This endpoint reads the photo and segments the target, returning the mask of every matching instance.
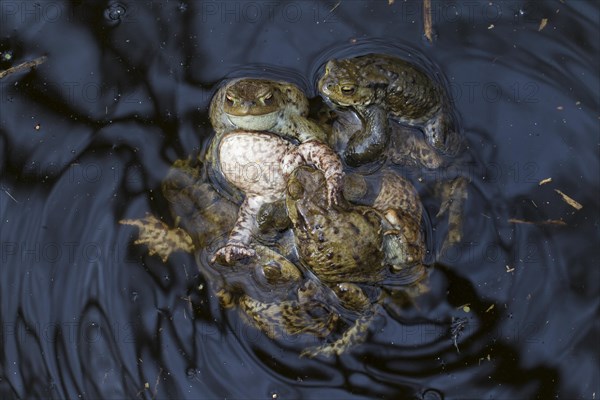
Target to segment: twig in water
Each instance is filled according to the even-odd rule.
[[[340,0],[331,8],[330,12],[332,12],[336,10],[339,6],[341,4],[341,0]]]
[[[562,198],[565,202],[577,210],[579,210],[583,208],[583,206],[578,202],[573,199],[561,191],[557,189],[554,189]]]
[[[46,56],[42,56],[33,60],[24,62],[15,66],[2,71],[0,71],[0,79],[1,79],[9,75],[29,69],[34,68],[40,65],[46,61],[47,57]]]
[[[453,343],[458,353],[460,352],[457,341],[462,332],[468,323],[468,319],[464,318],[458,318],[452,317],[450,332]]]
[[[507,220],[510,223],[526,224],[541,225],[560,225],[562,226],[567,224],[564,221],[551,219],[542,221],[529,221],[520,219],[512,218],[511,218]]]
[[[431,0],[423,0],[423,9],[424,27],[424,31],[425,35],[429,42],[432,42],[433,38],[432,24],[431,7]]]
[[[19,203],[10,193],[4,186],[2,186],[2,190],[14,201],[17,203]]]
[[[156,379],[152,396],[152,399],[155,399],[157,394],[157,389],[160,382],[161,377],[164,369],[160,368],[159,372]]]

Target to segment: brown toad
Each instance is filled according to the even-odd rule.
[[[306,166],[295,170],[288,180],[286,204],[300,260],[324,283],[331,287],[341,301],[343,306],[358,314],[354,325],[344,333],[344,337],[329,345],[320,347],[314,353],[340,354],[353,344],[363,340],[367,327],[375,315],[376,305],[382,298],[372,299],[361,287],[365,285],[376,290],[393,282],[400,286],[410,285],[422,279],[425,275],[424,259],[426,251],[421,226],[422,207],[415,189],[407,180],[395,174],[385,174],[379,193],[372,207],[351,205],[328,207],[325,186],[325,178],[321,172]]]
[[[362,121],[363,128],[351,136],[344,153],[344,159],[349,165],[356,166],[376,160],[383,152],[389,141],[390,134],[388,118],[392,118],[400,123],[419,127],[424,131],[427,142],[437,151],[446,155],[455,155],[460,147],[460,140],[454,126],[447,96],[444,89],[419,68],[405,60],[387,55],[375,54],[368,54],[358,57],[328,61],[323,75],[318,82],[318,89],[322,96],[334,105],[354,111]]]

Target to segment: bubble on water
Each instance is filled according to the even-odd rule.
[[[443,397],[441,393],[436,390],[432,389],[429,389],[424,392],[423,391],[423,395],[422,399],[425,400],[443,400]]]
[[[109,25],[117,25],[120,23],[126,12],[126,7],[121,4],[117,2],[112,2],[104,11],[104,17],[106,21],[107,21]]]

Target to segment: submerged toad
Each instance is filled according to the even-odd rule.
[[[360,117],[363,128],[351,136],[344,153],[345,160],[349,165],[358,166],[375,160],[381,156],[389,141],[390,134],[388,118],[392,118],[402,124],[420,127],[424,132],[428,144],[441,153],[447,155],[454,155],[459,151],[460,139],[455,127],[447,96],[443,88],[413,64],[401,59],[386,55],[376,54],[368,54],[360,57],[327,61],[325,72],[318,82],[318,90],[325,99],[337,106],[351,109]]]
[[[408,181],[397,175],[389,174],[385,175],[381,190],[372,207],[366,206],[329,207],[327,201],[324,176],[320,171],[307,167],[300,167],[289,178],[286,204],[300,257],[323,282],[347,281],[352,282],[377,282],[383,278],[386,268],[399,270],[410,264],[423,262],[424,246],[420,223],[422,211],[416,191]]]
[[[316,352],[328,354],[340,354],[348,347],[363,339],[368,326],[375,314],[377,299],[370,299],[359,285],[387,285],[391,280],[402,286],[419,281],[425,274],[424,262],[425,246],[421,228],[421,205],[416,191],[409,182],[397,175],[385,174],[381,190],[372,207],[364,206],[328,207],[326,193],[324,189],[325,180],[322,172],[306,167],[300,167],[289,178],[286,204],[300,260],[323,282],[332,288],[341,301],[343,306],[359,314],[352,328],[345,333],[344,337],[329,345],[320,347]]]
[[[285,203],[290,212],[296,244],[303,259],[295,261],[309,265],[315,275],[305,273],[292,262],[296,257],[282,247],[270,248],[254,242],[249,245],[256,256],[239,261],[228,267],[209,261],[235,223],[237,206],[221,196],[203,180],[195,160],[177,160],[163,184],[163,190],[179,227],[172,229],[151,215],[141,219],[119,221],[140,228],[140,237],[135,243],[147,245],[151,254],[159,254],[164,261],[175,251],[196,252],[198,267],[224,307],[236,307],[247,321],[269,336],[308,334],[330,340],[319,346],[306,348],[301,354],[309,356],[340,354],[364,339],[369,325],[375,317],[378,306],[385,297],[380,289],[380,285],[414,286],[425,274],[421,263],[424,251],[419,223],[421,207],[414,191],[407,182],[396,176],[385,177],[373,208],[360,206],[345,208],[328,206],[326,179],[321,171],[301,166],[292,174],[286,187]],[[360,252],[352,248],[352,240],[356,240],[356,229],[360,230]],[[315,263],[323,257],[331,259],[328,264],[320,267]],[[309,249],[314,246],[314,254],[308,254]],[[328,247],[318,248],[323,242]]]
[[[199,168],[194,160],[187,159],[175,162],[163,184],[163,193],[168,200],[174,216],[180,227],[170,228],[163,222],[151,215],[141,219],[121,219],[120,224],[137,226],[140,230],[139,239],[134,243],[147,245],[151,254],[158,254],[164,262],[175,251],[196,252],[198,267],[224,307],[237,307],[247,321],[270,336],[307,334],[324,337],[331,333],[339,319],[334,309],[335,301],[331,302],[332,292],[315,280],[305,276],[294,264],[277,251],[256,243],[251,244],[256,256],[227,268],[220,265],[213,265],[208,261],[214,254],[214,245],[233,228],[238,207],[218,194],[198,173]]]

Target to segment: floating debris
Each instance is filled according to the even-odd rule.
[[[330,10],[330,12],[332,12],[336,10],[340,5],[341,4],[341,0],[339,0]]]
[[[492,304],[486,309],[485,313],[487,313],[494,309],[495,305],[496,304]]]
[[[543,18],[540,23],[538,30],[539,31],[543,30],[546,26],[548,22],[548,20],[547,18]]]
[[[390,5],[394,4],[395,0],[388,0],[388,5]]]
[[[9,62],[12,61],[13,56],[13,52],[9,50],[8,51],[2,52],[0,52],[0,60],[5,62]]]
[[[33,60],[21,63],[16,66],[7,69],[0,72],[0,79],[12,74],[25,70],[34,68],[40,65],[46,61],[47,57],[46,56],[42,56]]]
[[[540,186],[541,186],[548,183],[552,182],[552,178],[546,178],[542,180],[537,184]]]
[[[573,199],[561,191],[557,189],[554,189],[563,199],[565,202],[577,210],[579,210],[583,208],[583,206],[578,202]]]
[[[484,360],[491,361],[491,357],[490,354],[486,354],[488,355],[484,358],[484,357],[479,358],[479,362],[478,365],[481,365],[481,361],[486,361]]]
[[[490,24],[487,29],[490,30],[494,28],[496,26],[494,24]]]
[[[431,0],[423,0],[423,11],[424,25],[424,29],[425,35],[429,42],[432,42],[433,34],[432,27],[431,4]]]
[[[19,203],[11,194],[4,186],[2,186],[2,189],[15,203]]]
[[[505,268],[506,268],[506,272],[509,273],[515,271],[515,268],[513,267],[508,266],[510,265],[506,265]]]
[[[157,376],[156,379],[153,392],[152,395],[152,399],[155,399],[158,392],[158,388],[162,374],[163,374],[163,368],[160,368]]]
[[[454,345],[459,354],[460,352],[458,345],[458,339],[465,327],[467,326],[468,322],[468,318],[458,318],[452,317],[452,320],[450,330],[451,337]]]
[[[528,221],[520,219],[512,218],[511,218],[507,220],[510,223],[526,224],[539,225],[566,225],[566,223],[562,220],[556,220],[552,219],[541,221]]]

